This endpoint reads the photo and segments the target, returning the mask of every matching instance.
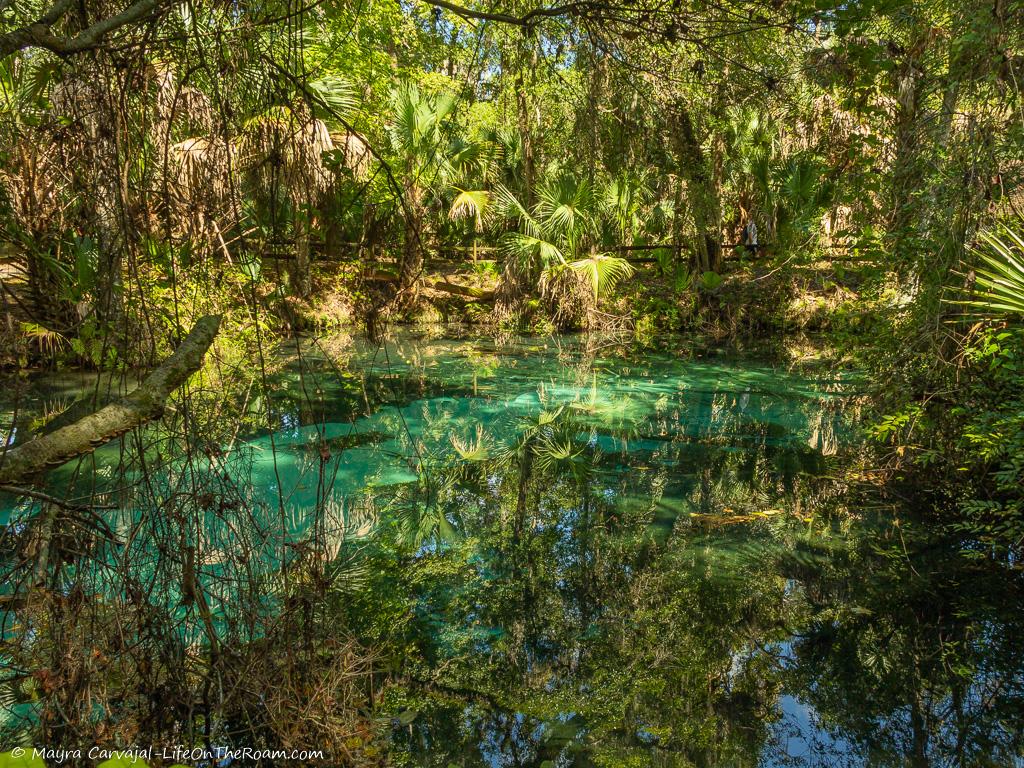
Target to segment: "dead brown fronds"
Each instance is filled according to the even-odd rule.
[[[566,266],[544,269],[538,284],[540,292],[548,307],[553,321],[558,328],[564,330],[583,329],[588,327],[590,312],[595,302],[593,289],[584,274]]]

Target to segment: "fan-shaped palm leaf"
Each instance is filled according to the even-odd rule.
[[[593,225],[592,211],[594,202],[591,188],[586,181],[579,182],[573,176],[563,176],[552,183],[543,185],[539,191],[535,217],[542,222],[544,229],[565,239],[573,250],[586,230]]]
[[[571,262],[568,266],[575,271],[585,276],[593,291],[595,300],[602,293],[612,289],[621,280],[630,277],[635,271],[631,265],[624,259],[606,254],[597,254],[590,257]]]
[[[502,239],[501,246],[507,257],[514,261],[517,266],[525,272],[530,272],[538,269],[543,270],[555,265],[564,265],[566,261],[562,251],[554,244],[546,240],[531,235],[518,232],[510,232]]]
[[[486,146],[474,141],[470,141],[462,137],[455,137],[449,143],[447,150],[449,162],[455,172],[464,178],[481,176],[486,177],[489,163],[489,158]]]
[[[541,232],[541,225],[511,191],[503,185],[499,185],[495,188],[494,195],[495,205],[497,210],[501,215],[518,220],[524,231],[531,236],[539,237]]]
[[[547,471],[551,469],[568,469],[575,472],[580,469],[580,464],[586,450],[586,446],[577,443],[570,435],[562,434],[552,434],[540,437],[534,448],[538,468],[542,471]]]
[[[999,233],[990,230],[982,232],[979,238],[981,245],[975,252],[987,268],[976,270],[976,285],[981,290],[976,291],[974,299],[958,302],[979,309],[983,314],[992,316],[1013,315],[1024,315],[1024,237],[1008,227],[1003,227]]]
[[[17,123],[33,124],[38,121],[49,107],[49,91],[56,71],[55,64],[41,57],[16,58],[12,57],[0,63],[0,113],[5,113]]]
[[[483,219],[490,202],[490,194],[484,190],[463,190],[456,187],[458,194],[452,203],[449,213],[449,218],[454,221],[463,219],[472,218],[474,222],[475,231],[481,231],[483,227]]]
[[[317,96],[326,114],[318,115],[328,120],[332,119],[345,118],[355,107],[356,102],[352,85],[344,78],[334,74],[329,74],[310,82],[307,87]]]
[[[618,239],[622,242],[627,242],[642,225],[640,214],[644,204],[647,192],[643,175],[625,173],[609,181],[602,191],[601,200],[601,207],[613,221]]]
[[[457,103],[454,94],[429,95],[421,93],[416,83],[404,83],[395,90],[392,98],[395,119],[390,131],[393,145],[405,159],[409,172],[415,177],[430,173],[441,179],[450,176],[452,169],[447,153],[443,150],[444,142],[443,124]]]

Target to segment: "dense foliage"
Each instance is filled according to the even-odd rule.
[[[816,704],[883,764],[924,765],[935,750],[962,763],[1021,754],[1013,737],[918,744],[933,701],[916,692],[906,733],[872,733],[876,710],[901,711],[900,689],[932,686],[963,722],[976,634],[995,631],[984,606],[945,605],[890,586],[903,563],[892,549],[899,523],[847,543],[835,573],[799,560],[800,547],[831,547],[830,532],[763,523],[765,569],[813,584],[796,602],[756,570],[729,584],[688,580],[707,565],[692,553],[612,535],[630,519],[604,507],[593,442],[579,441],[595,402],[542,410],[498,447],[483,431],[453,436],[443,469],[415,461],[391,503],[387,535],[346,560],[349,542],[318,529],[299,545],[274,536],[290,526],[278,475],[279,508],[204,561],[196,542],[207,524],[258,505],[223,458],[245,437],[322,422],[323,391],[302,359],[307,339],[342,383],[334,396],[355,414],[386,402],[393,380],[359,381],[337,361],[352,332],[380,341],[401,324],[468,323],[489,334],[581,329],[641,348],[684,351],[706,339],[770,346],[810,331],[866,374],[866,431],[873,441],[830,479],[908,504],[989,579],[991,562],[1017,562],[1024,539],[1024,8],[1020,0],[750,0],[605,3],[245,0],[0,0],[0,365],[19,395],[31,369],[95,371],[93,410],[131,389],[136,373],[163,360],[201,316],[221,315],[221,331],[206,365],[168,406],[160,426],[123,435],[118,461],[73,475],[64,500],[23,485],[0,487],[21,505],[0,539],[10,590],[3,593],[5,694],[53,744],[172,736],[199,744],[216,736],[279,747],[319,738],[346,764],[414,763],[427,737],[414,719],[432,707],[455,733],[462,706],[526,713],[553,734],[544,761],[576,737],[569,710],[605,729],[596,764],[625,764],[656,742],[690,766],[735,763],[766,735],[733,724],[761,710],[783,680],[827,670]],[[728,520],[725,508],[792,502],[805,453],[779,451],[763,436],[748,467],[705,434],[694,437],[708,470],[688,492],[698,512]],[[737,663],[748,635],[770,645],[784,621],[806,629],[786,669]],[[50,402],[40,409],[11,407],[4,445],[72,421],[73,409]],[[583,667],[600,689],[573,695],[529,683],[530,652],[547,658],[573,681]],[[667,704],[646,724],[634,716],[667,686],[721,724],[698,728]],[[318,435],[301,458],[324,473],[334,452],[373,443],[380,435]],[[439,605],[473,627],[485,602],[505,635],[433,634]],[[273,401],[283,350],[296,350],[303,401],[289,411]],[[730,629],[712,638],[670,622],[672,612],[700,613],[717,600]],[[586,517],[577,560],[556,574],[568,512]],[[403,735],[390,755],[378,744],[377,705],[396,715]],[[845,579],[864,588],[866,614],[845,614],[833,605]],[[670,643],[688,659],[666,677],[625,674],[662,663]],[[459,539],[457,508],[474,500],[476,540]],[[118,531],[96,509],[152,511]],[[1011,684],[981,719],[1020,707]],[[873,711],[858,685],[874,674],[885,684]],[[932,563],[928,546],[903,543],[907,563]],[[1014,650],[1000,648],[997,673],[1015,681]],[[848,654],[828,646],[832,608]],[[945,667],[915,644],[924,636],[941,645]],[[238,608],[222,615],[209,607],[219,588]],[[831,495],[814,486],[812,507],[836,513]],[[251,564],[270,540],[270,576]],[[174,467],[158,482],[138,479],[166,462]],[[594,606],[599,585],[624,592]],[[489,663],[475,666],[477,644],[489,647]],[[196,574],[205,568],[219,583],[206,589]],[[953,641],[938,626],[957,615]],[[507,568],[506,583],[480,574]]]

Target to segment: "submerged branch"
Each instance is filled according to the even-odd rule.
[[[0,485],[14,485],[23,480],[78,456],[89,453],[99,446],[135,427],[162,415],[167,398],[200,367],[205,354],[217,335],[220,323],[220,316],[205,316],[198,321],[174,353],[153,371],[138,388],[118,401],[53,432],[11,449],[0,457]]]

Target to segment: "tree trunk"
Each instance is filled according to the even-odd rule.
[[[220,323],[220,316],[205,316],[199,320],[174,353],[152,372],[138,388],[123,398],[69,425],[0,454],[0,485],[13,485],[78,456],[90,453],[97,447],[137,426],[159,417],[163,412],[167,398],[200,367],[205,354],[217,335]]]
[[[530,116],[531,106],[526,74],[527,70],[532,73],[536,64],[535,46],[528,44],[526,38],[516,47],[515,78],[517,122],[523,150],[523,164],[524,200],[527,210],[531,208],[535,199],[534,189],[535,185],[535,151]]]
[[[407,210],[404,244],[399,273],[399,289],[398,304],[403,307],[410,307],[415,301],[418,285],[423,269],[423,223],[425,216],[421,199],[421,190],[412,183],[406,187],[405,193]]]
[[[296,212],[293,229],[294,235],[295,260],[291,278],[293,293],[299,297],[304,298],[308,296],[311,290],[311,242],[310,227],[307,210],[300,209]]]
[[[893,128],[894,155],[892,161],[889,221],[889,237],[893,254],[902,265],[909,265],[918,251],[914,241],[920,233],[914,225],[917,211],[915,196],[921,189],[923,174],[923,159],[927,146],[922,140],[919,121],[924,75],[919,60],[924,51],[925,41],[920,38],[911,43],[910,49],[894,73],[897,105]]]
[[[716,188],[714,168],[709,168],[708,161],[697,139],[689,113],[684,104],[677,104],[675,108],[675,124],[672,137],[680,175],[687,180],[687,201],[690,206],[696,234],[693,252],[693,268],[700,272],[719,271],[721,264],[721,207],[718,192]]]

